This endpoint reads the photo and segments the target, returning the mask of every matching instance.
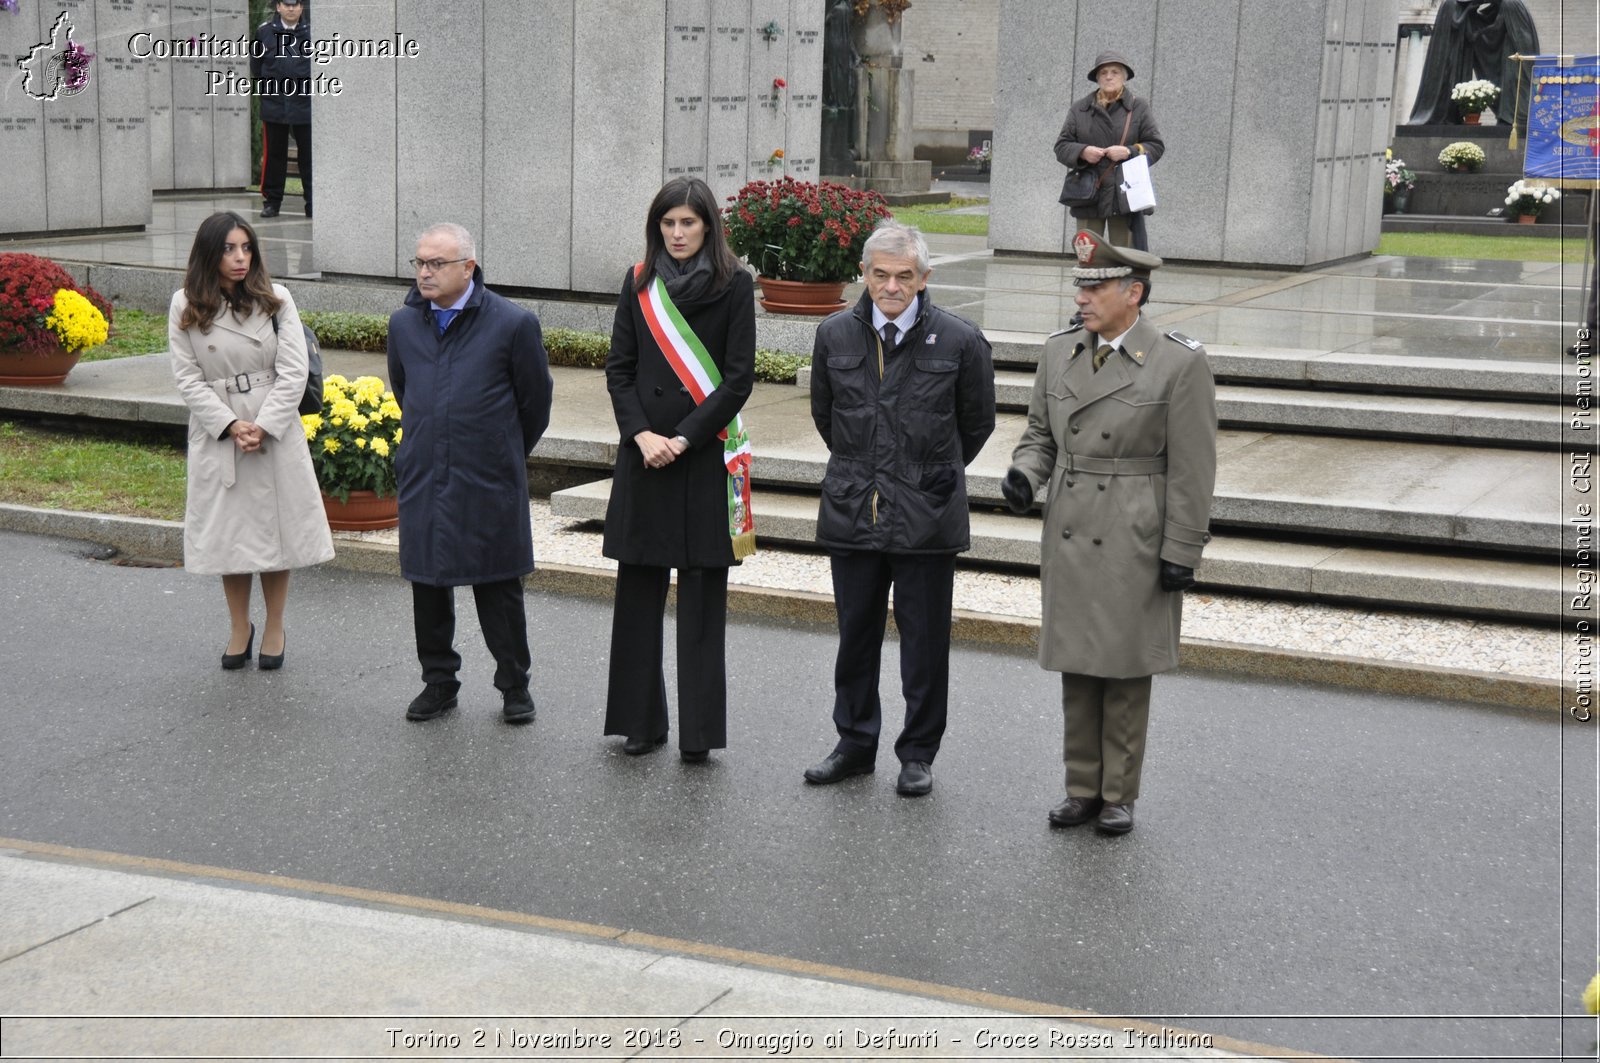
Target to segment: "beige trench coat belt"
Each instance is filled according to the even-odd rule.
[[[267,370],[250,373],[242,373],[226,378],[221,378],[207,382],[214,388],[218,388],[227,393],[248,393],[259,386],[271,384],[276,378],[275,372]]]
[[[1111,458],[1077,455],[1069,453],[1057,455],[1056,467],[1068,473],[1082,473],[1096,475],[1152,475],[1165,473],[1167,469],[1167,455],[1139,458]]]
[[[226,378],[218,378],[207,382],[221,397],[229,393],[243,394],[248,393],[258,387],[271,384],[276,378],[276,373],[268,369],[251,373],[242,373]],[[222,481],[225,490],[235,485],[237,449],[231,442],[224,450]]]

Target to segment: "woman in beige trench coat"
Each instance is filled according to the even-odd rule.
[[[290,569],[331,560],[334,551],[298,407],[309,373],[301,322],[288,289],[271,283],[258,252],[254,230],[238,214],[220,211],[201,223],[192,247],[183,288],[173,294],[169,315],[169,343],[175,380],[190,412],[184,547],[185,566],[195,573],[221,575],[232,628],[221,666],[241,669],[250,657],[256,633],[249,614],[253,574],[259,574],[266,611],[259,660],[260,669],[281,668],[285,652],[284,618]]]

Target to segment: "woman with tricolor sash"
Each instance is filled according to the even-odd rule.
[[[679,746],[682,759],[697,763],[726,744],[725,630],[728,568],[755,550],[749,494],[750,444],[739,412],[751,394],[754,375],[755,321],[752,280],[727,246],[713,192],[698,178],[676,178],[659,190],[648,211],[644,259],[623,279],[605,371],[620,437],[604,531],[603,554],[619,563],[613,622],[605,733],[624,736],[626,754],[649,753],[666,741],[669,725],[663,663],[663,623],[670,569],[678,572],[677,635]]]

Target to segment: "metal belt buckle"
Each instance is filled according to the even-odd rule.
[[[244,394],[250,392],[252,388],[248,373],[237,373],[234,378],[234,389],[236,393]]]

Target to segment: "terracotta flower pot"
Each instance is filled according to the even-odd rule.
[[[37,386],[61,384],[80,359],[81,352],[68,352],[57,343],[53,350],[44,353],[21,351],[11,348],[0,350],[0,386]]]
[[[374,491],[351,491],[347,502],[342,503],[335,497],[323,492],[322,497],[330,529],[340,531],[368,531],[392,528],[398,525],[398,500],[396,495],[389,495],[379,498]]]
[[[846,282],[814,282],[788,281],[758,276],[757,282],[761,288],[761,305],[769,311],[776,313],[811,315],[827,315],[842,309],[847,305],[842,296]]]
[[[1517,222],[1524,225],[1531,225],[1536,223],[1538,219],[1537,215],[1526,214],[1518,215]]]
[[[1481,125],[1481,114],[1477,113],[1463,114],[1463,123],[1469,125]]]

